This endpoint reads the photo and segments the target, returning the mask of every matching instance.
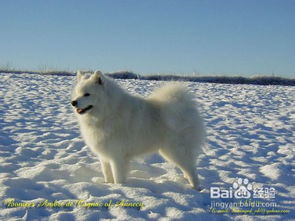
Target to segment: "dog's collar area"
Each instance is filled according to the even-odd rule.
[[[89,106],[83,109],[79,108],[76,109],[77,113],[82,114],[86,112],[92,108],[94,106],[90,105]]]

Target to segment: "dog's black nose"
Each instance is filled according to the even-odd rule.
[[[77,101],[75,100],[71,102],[72,106],[76,107],[75,106],[77,105]]]

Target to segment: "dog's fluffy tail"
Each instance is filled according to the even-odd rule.
[[[194,102],[193,97],[184,87],[179,84],[175,83],[169,83],[155,90],[149,97],[149,99],[161,104],[164,105],[163,108],[167,109],[174,114],[176,114],[175,117],[181,117],[183,113],[183,111],[187,111],[187,110],[192,108],[195,109],[195,107],[196,103]]]
[[[199,113],[197,108],[197,104],[194,100],[194,96],[186,90],[187,89],[176,83],[170,83],[156,90],[150,95],[148,99],[159,106],[161,114],[165,124],[171,129],[180,133],[182,130],[185,134],[188,131],[195,132],[195,137],[202,145],[205,134],[205,131],[202,118]]]

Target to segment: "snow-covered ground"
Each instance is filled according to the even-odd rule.
[[[289,220],[295,217],[295,181],[294,177],[295,169],[294,155],[295,135],[295,87],[235,85],[200,83],[186,83],[195,96],[207,127],[207,143],[205,154],[200,156],[198,169],[204,190],[200,192],[191,189],[179,170],[156,155],[133,161],[127,184],[121,185],[105,184],[98,159],[85,145],[80,135],[77,123],[70,104],[71,89],[74,83],[74,77],[66,76],[46,76],[30,74],[0,74],[0,199],[2,207],[0,211],[0,220],[98,220],[108,219],[131,220]],[[246,187],[252,194],[255,187],[276,189],[272,199],[258,199],[264,202],[276,202],[276,208],[264,206],[259,209],[282,211],[278,214],[231,214],[227,211],[221,212],[219,203],[239,202],[237,198],[225,199],[210,198],[210,187],[218,187],[225,190],[234,190],[238,185]],[[146,95],[163,82],[130,80],[119,80],[120,84],[132,93]],[[115,204],[121,201],[135,204]],[[240,184],[238,178],[243,178],[244,183]],[[247,186],[245,179],[253,185]]]

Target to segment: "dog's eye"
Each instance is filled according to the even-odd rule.
[[[85,93],[84,96],[90,96],[90,94],[89,93]]]

